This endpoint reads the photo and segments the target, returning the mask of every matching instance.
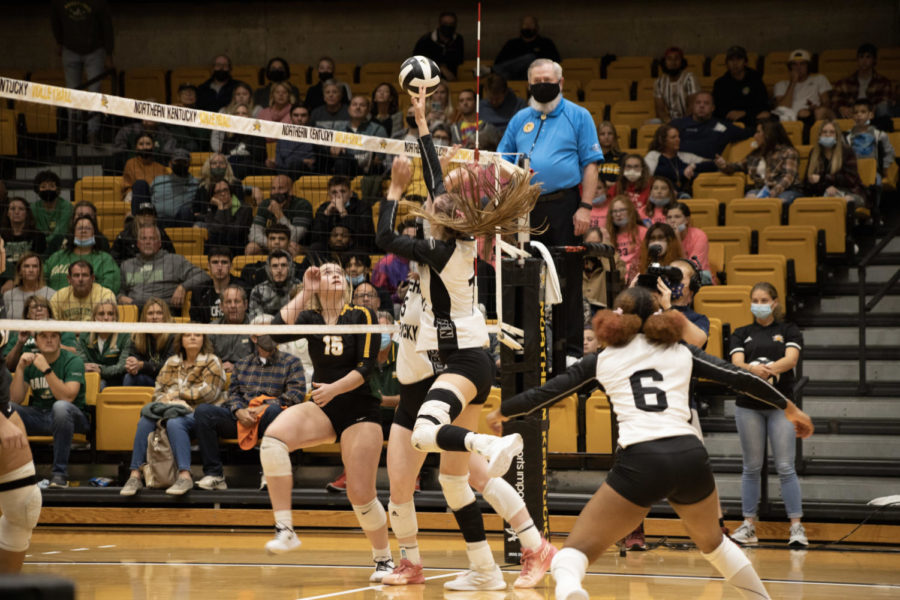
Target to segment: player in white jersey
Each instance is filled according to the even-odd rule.
[[[712,379],[774,407],[783,409],[800,437],[808,437],[813,431],[811,419],[769,383],[689,345],[679,344],[686,318],[676,311],[660,311],[657,301],[647,289],[636,287],[622,292],[616,299],[613,311],[600,311],[593,322],[602,350],[589,356],[540,388],[529,390],[503,402],[500,409],[490,414],[489,421],[495,427],[508,418],[525,415],[562,399],[595,378],[608,394],[619,424],[619,442],[615,462],[607,478],[582,511],[563,548],[553,559],[552,572],[556,582],[556,599],[563,600],[588,599],[581,584],[588,565],[610,545],[632,530],[647,514],[652,504],[666,498],[681,518],[686,530],[707,560],[746,598],[770,598],[744,552],[723,534],[716,521],[718,499],[707,452],[689,422],[688,390],[691,376]]]

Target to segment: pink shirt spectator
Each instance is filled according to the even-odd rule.
[[[617,191],[617,183],[609,186],[607,194],[608,198],[613,198],[618,195],[624,195],[628,197],[635,206],[642,220],[647,218],[647,208],[651,187],[649,182],[644,188],[640,189],[635,188],[634,184],[629,183],[623,192]]]
[[[687,229],[681,241],[685,256],[689,258],[694,258],[700,265],[703,270],[710,271],[709,261],[708,257],[709,247],[708,237],[700,228],[691,226]]]
[[[606,227],[607,217],[609,210],[609,200],[600,205],[593,205],[591,210],[590,223],[591,227],[599,227],[603,228]]]
[[[637,274],[639,261],[641,240],[645,237],[647,229],[642,226],[638,226],[638,233],[634,240],[629,232],[622,232],[617,235],[615,243],[622,261],[627,265],[626,280],[629,281]]]
[[[652,209],[652,212],[648,214],[644,221],[645,225],[649,227],[651,225],[655,223],[666,223],[666,216],[663,209],[655,206],[651,204],[648,204],[648,209]]]

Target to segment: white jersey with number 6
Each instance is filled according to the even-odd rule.
[[[608,347],[598,354],[596,376],[609,398],[617,418],[619,430],[618,445],[624,448],[636,443],[682,435],[696,435],[696,430],[690,425],[689,388],[694,355],[684,346],[678,343],[667,347],[649,342],[643,334],[637,334],[631,342],[622,347]]]

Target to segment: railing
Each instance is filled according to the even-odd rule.
[[[889,280],[876,291],[871,300],[866,301],[866,269],[872,262],[897,235],[900,231],[900,223],[897,223],[882,239],[878,244],[874,247],[862,258],[857,266],[858,272],[859,337],[859,377],[858,390],[862,395],[868,391],[867,376],[867,346],[866,342],[867,314],[873,310],[878,303],[900,279],[900,267]]]

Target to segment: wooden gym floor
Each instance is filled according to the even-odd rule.
[[[553,598],[552,579],[547,575],[542,586],[534,590],[508,590],[504,592],[445,592],[441,584],[467,565],[462,539],[455,533],[422,533],[419,540],[428,580],[427,584],[384,589],[367,581],[372,570],[370,549],[360,531],[301,530],[302,548],[289,555],[270,558],[262,548],[271,535],[269,531],[108,528],[97,529],[41,526],[36,530],[23,572],[61,576],[75,580],[78,600],[165,600],[169,599],[264,600],[309,600],[328,597],[344,600],[427,600],[441,598],[456,600],[536,600]],[[795,551],[773,544],[747,551],[773,598],[840,599],[859,597],[874,600],[900,597],[900,554],[893,548]],[[697,550],[660,547],[648,552],[630,552],[623,559],[613,548],[592,565],[584,584],[592,598],[630,598],[722,600],[741,598],[702,558]],[[488,534],[497,559],[502,556],[502,536]],[[510,587],[518,572],[518,566],[503,566],[505,578]],[[553,541],[560,546],[564,537],[556,536]]]

